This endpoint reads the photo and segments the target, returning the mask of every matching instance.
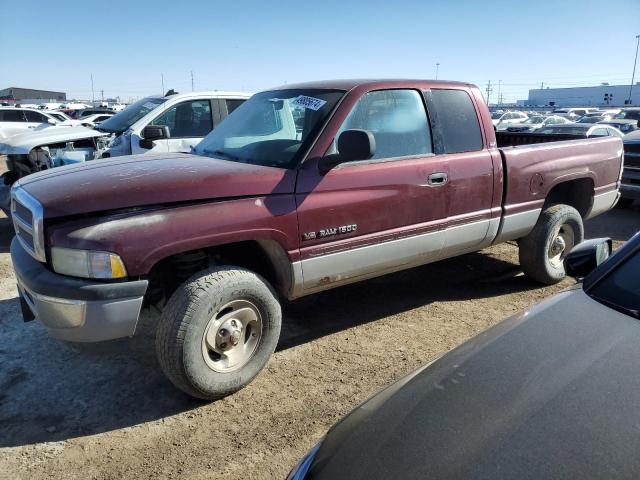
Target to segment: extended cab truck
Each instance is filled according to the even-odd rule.
[[[17,235],[10,248],[26,321],[37,317],[53,335],[64,340],[93,342],[134,335],[141,308],[154,304],[162,310],[155,340],[160,366],[175,385],[196,398],[215,399],[244,387],[264,367],[277,344],[281,325],[280,298],[293,299],[327,289],[481,249],[501,241],[519,240],[521,268],[532,278],[549,285],[565,277],[562,260],[566,251],[583,239],[583,221],[613,207],[618,198],[623,152],[621,139],[609,137],[498,148],[491,117],[477,87],[462,82],[408,81],[340,81],[292,85],[255,95],[220,124],[189,154],[159,154],[140,162],[138,156],[98,161],[38,173],[20,180],[13,188],[13,220]]]

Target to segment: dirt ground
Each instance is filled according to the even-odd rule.
[[[278,351],[256,381],[235,395],[211,404],[194,401],[178,391],[160,374],[153,348],[153,315],[145,315],[141,334],[126,340],[81,346],[66,344],[49,338],[38,322],[22,323],[8,252],[11,230],[8,219],[0,218],[0,479],[133,479],[154,478],[209,479],[283,478],[294,464],[334,422],[385,385],[433,359],[508,316],[572,284],[570,279],[557,286],[542,288],[526,279],[518,270],[516,245],[507,244],[442,262],[309,297],[284,306],[285,324]],[[640,229],[640,208],[615,210],[587,223],[587,237],[612,236],[618,245]]]

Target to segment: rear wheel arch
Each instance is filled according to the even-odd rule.
[[[568,205],[576,209],[580,214],[582,218],[585,218],[592,207],[595,192],[593,179],[589,177],[583,177],[559,182],[552,187],[546,195],[544,205],[542,209],[544,210],[554,205]]]

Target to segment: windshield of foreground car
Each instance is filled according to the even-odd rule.
[[[312,140],[322,126],[328,115],[345,92],[336,90],[311,89],[292,89],[266,92],[256,94],[240,106],[195,147],[194,153],[218,158],[246,163],[284,168],[293,168],[305,150],[307,142]]]
[[[631,257],[627,259],[610,274],[588,291],[589,295],[596,300],[604,304],[629,315],[639,318],[640,314],[640,251],[636,251]]]
[[[128,129],[132,125],[151,111],[167,101],[169,99],[162,97],[146,97],[130,105],[123,110],[100,124],[96,129],[100,131],[115,133],[121,133]]]

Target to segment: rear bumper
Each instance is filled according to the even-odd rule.
[[[27,253],[15,237],[11,244],[11,255],[20,295],[35,318],[45,326],[51,335],[62,340],[80,342],[96,342],[134,335],[148,282],[144,280],[110,283],[98,282],[59,275],[48,270],[45,265],[37,261]]]

